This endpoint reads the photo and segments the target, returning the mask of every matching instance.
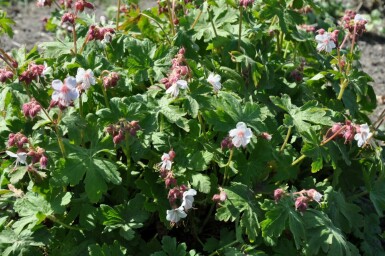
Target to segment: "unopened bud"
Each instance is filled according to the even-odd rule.
[[[277,188],[279,189],[274,190],[274,199],[276,203],[280,200],[285,193],[283,189]]]

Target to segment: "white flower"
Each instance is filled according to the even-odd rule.
[[[71,102],[79,97],[79,93],[76,87],[76,80],[74,77],[70,76],[65,79],[63,85],[62,81],[56,79],[56,80],[52,81],[52,86],[55,91],[53,92],[52,97],[53,100],[58,102],[60,105],[65,106],[69,106]]]
[[[316,191],[313,196],[313,199],[317,202],[319,203],[321,200],[323,196],[322,194]]]
[[[38,8],[39,7],[44,7],[46,3],[46,0],[37,0],[36,4]]]
[[[336,47],[335,43],[334,42],[331,38],[331,33],[329,32],[325,32],[325,33],[317,35],[315,38],[315,39],[317,42],[318,43],[317,48],[318,51],[325,51],[329,53],[333,50],[332,49]]]
[[[370,128],[369,127],[366,123],[361,125],[360,126],[358,130],[360,130],[355,134],[354,139],[357,140],[358,147],[362,147],[367,141],[368,139],[372,137],[373,134],[370,132]]]
[[[16,158],[15,165],[15,169],[19,164],[19,163],[27,165],[26,159],[27,157],[27,153],[23,152],[17,153],[16,154],[10,151],[6,151],[6,154],[13,158]]]
[[[361,15],[360,14],[356,14],[354,18],[354,23],[357,23],[361,21],[367,22],[367,20]]]
[[[45,76],[52,73],[52,68],[48,66],[46,62],[44,62],[44,68],[42,72],[41,76]]]
[[[185,218],[187,215],[187,214],[184,210],[183,206],[178,207],[180,208],[176,208],[171,210],[167,210],[167,214],[166,219],[172,223],[178,223],[181,218]]]
[[[166,91],[166,93],[168,93],[172,95],[173,97],[177,97],[179,93],[179,88],[182,89],[187,89],[188,87],[187,81],[183,80],[178,80],[178,81],[172,84]]]
[[[112,36],[113,34],[109,32],[108,32],[104,34],[104,37],[102,41],[101,39],[101,43],[104,44],[110,43],[112,40]]]
[[[232,142],[234,146],[238,148],[242,145],[244,148],[249,143],[252,136],[252,133],[250,128],[247,128],[246,124],[243,122],[238,122],[235,129],[230,130],[229,135],[231,138],[232,136]]]
[[[184,207],[185,211],[187,211],[192,208],[193,203],[194,201],[194,197],[197,193],[197,191],[193,189],[189,189],[189,190],[184,192],[183,195],[183,201],[181,206]]]
[[[214,92],[218,92],[221,88],[222,86],[220,80],[221,80],[221,76],[217,74],[211,73],[210,73],[207,79],[208,82],[213,86]]]
[[[171,160],[170,155],[166,153],[164,153],[161,158],[162,162],[160,163],[161,167],[159,167],[163,170],[171,170],[172,163]]]
[[[76,81],[77,83],[81,83],[81,88],[82,90],[86,90],[90,88],[90,86],[95,84],[95,79],[93,71],[90,69],[86,70],[82,68],[78,68],[76,77]]]

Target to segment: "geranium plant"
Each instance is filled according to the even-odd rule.
[[[370,77],[360,69],[358,40],[365,35],[366,20],[356,12],[348,11],[336,20],[324,20],[323,10],[313,0],[225,1],[158,1],[158,7],[142,11],[135,3],[118,0],[116,14],[108,20],[97,21],[93,12],[95,6],[87,1],[39,1],[37,7],[56,7],[47,23],[46,28],[57,32],[58,40],[43,43],[29,51],[23,48],[8,53],[0,48],[0,112],[1,176],[0,250],[3,255],[270,255],[383,255],[381,218],[385,209],[385,181],[380,126],[385,115],[381,114],[377,121],[371,122],[367,115],[377,106]],[[0,28],[11,35],[8,19]]]

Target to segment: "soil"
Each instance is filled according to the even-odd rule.
[[[29,48],[36,44],[46,41],[53,41],[55,36],[51,33],[45,32],[42,21],[44,18],[49,16],[54,7],[48,8],[36,8],[34,1],[26,4],[19,2],[9,7],[4,7],[8,15],[13,18],[16,23],[13,27],[15,35],[12,40],[7,37],[0,38],[0,46],[7,51],[25,45]],[[361,62],[363,70],[373,78],[372,84],[377,96],[379,106],[371,116],[373,121],[385,107],[385,33],[379,34],[371,32],[365,33],[359,43],[361,50]],[[156,0],[140,0],[140,7],[143,9],[156,5]],[[370,6],[364,4],[361,8],[369,12],[371,8],[379,8],[378,6],[374,7]],[[94,1],[96,10],[102,10],[100,3]],[[99,11],[95,14],[99,17],[104,14]],[[381,6],[380,10],[385,10],[384,6]],[[375,3],[380,1],[371,1]],[[103,5],[105,6],[105,1]]]

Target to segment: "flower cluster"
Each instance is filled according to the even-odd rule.
[[[22,150],[25,144],[29,142],[27,137],[21,133],[19,132],[15,134],[14,133],[10,133],[8,137],[8,146],[11,147],[15,146],[19,149],[17,150]]]
[[[0,82],[4,82],[3,83],[7,81],[8,80],[13,78],[13,72],[6,68],[0,68]]]
[[[254,1],[255,0],[239,0],[239,6],[244,7],[244,8],[251,7],[253,5]]]
[[[47,168],[48,160],[47,156],[45,154],[45,150],[39,147],[37,147],[35,151],[35,149],[30,149],[28,153],[27,152],[27,156],[29,156],[32,158],[31,163],[31,164],[40,163],[40,167],[41,169],[45,169]]]
[[[91,25],[88,31],[87,40],[88,41],[97,40],[105,42],[109,42],[112,40],[112,36],[115,32],[116,31],[112,28],[104,27],[99,27],[95,25]]]
[[[27,70],[24,71],[19,77],[19,81],[23,81],[28,85],[34,80],[35,80],[40,76],[44,76],[50,72],[51,68],[47,66],[47,64],[41,65],[33,63],[30,63],[28,66]]]
[[[163,1],[157,0],[158,10],[159,15],[163,13],[168,13],[168,8],[166,3],[164,2],[166,1]]]
[[[26,118],[32,118],[32,119],[39,113],[41,109],[41,106],[33,97],[30,102],[23,104],[22,109],[23,113]]]
[[[103,85],[105,88],[106,89],[111,88],[116,86],[120,78],[119,74],[115,72],[109,72],[107,76],[104,76],[102,80],[103,80]]]
[[[187,82],[182,78],[186,78],[190,75],[190,71],[187,65],[187,64],[186,60],[184,56],[185,52],[185,48],[181,48],[172,60],[172,64],[171,71],[168,76],[167,78],[163,78],[160,82],[165,85],[166,89],[166,93],[170,93],[173,97],[177,97],[179,93],[179,89],[187,89],[188,87]]]
[[[291,195],[280,188],[279,188],[274,191],[274,199],[277,204],[284,196],[292,196],[293,199],[295,199],[295,204],[294,202],[295,208],[296,210],[302,213],[305,212],[308,207],[308,203],[314,201],[318,203],[320,203],[321,199],[322,199],[323,195],[314,189],[304,190],[300,190],[302,191],[292,193]]]
[[[344,138],[345,142],[345,144],[350,142],[356,139],[358,147],[361,147],[365,145],[370,139],[373,135],[374,134],[370,132],[370,130],[369,126],[365,123],[366,124],[354,124],[350,121],[346,119],[345,124],[339,123],[335,123],[328,131],[326,135],[326,139],[331,139]]]
[[[68,12],[66,13],[64,13],[61,20],[61,23],[73,25],[75,24],[76,16],[74,13]]]
[[[7,155],[13,158],[16,158],[15,164],[15,168],[20,164],[28,165],[29,170],[35,170],[33,166],[37,163],[41,164],[40,165],[40,169],[46,169],[48,162],[48,158],[45,153],[45,150],[39,147],[35,148],[30,144],[27,137],[19,132],[15,134],[13,133],[9,134],[8,139],[8,147],[17,147],[17,154],[10,151],[6,151]],[[27,156],[31,157],[31,164],[27,164]]]
[[[170,204],[172,208],[171,210],[167,210],[167,214],[166,218],[173,225],[179,222],[183,218],[187,217],[187,213],[189,209],[193,208],[194,196],[198,193],[193,189],[187,189],[187,186],[183,184],[179,185],[172,171],[172,166],[173,160],[176,155],[175,151],[171,149],[168,153],[164,153],[161,158],[162,161],[158,164],[159,171],[160,177],[164,180],[166,188],[169,188],[168,199]],[[177,208],[177,200],[182,201],[181,205]]]
[[[113,141],[115,145],[120,143],[120,142],[124,141],[127,135],[136,136],[138,130],[142,129],[141,128],[138,121],[128,121],[124,119],[122,119],[116,124],[112,124],[110,125],[105,129],[107,133],[109,133],[112,137],[113,135]]]
[[[89,2],[85,0],[77,0],[75,3],[75,9],[80,12],[83,12],[85,8],[92,9],[94,9],[94,5]]]
[[[361,16],[363,15],[358,14],[354,11],[350,10],[346,10],[344,15],[342,18],[342,23],[343,27],[349,31],[352,37],[356,35],[361,36],[366,30],[365,26],[367,22],[368,21]]]

